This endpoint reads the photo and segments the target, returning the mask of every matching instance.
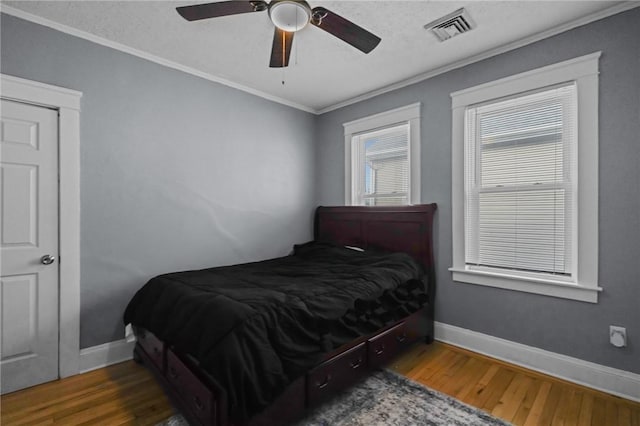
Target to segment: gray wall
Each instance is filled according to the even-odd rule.
[[[293,243],[311,238],[312,206],[344,203],[343,122],[416,102],[422,102],[422,201],[438,203],[435,235],[438,287],[436,320],[640,374],[640,275],[637,266],[640,255],[640,166],[640,9],[636,9],[402,89],[316,117],[10,16],[1,15],[1,72],[82,91],[81,136],[82,279],[81,286],[81,347],[87,347],[122,338],[121,313],[133,292],[151,276],[168,271],[242,262],[285,254]],[[451,264],[450,92],[602,49],[600,91],[600,282],[604,290],[597,305],[453,282],[447,269]],[[630,347],[618,350],[608,344],[608,324],[627,326]]]
[[[438,206],[435,234],[437,277],[436,317],[438,321],[624,370],[640,373],[640,276],[638,265],[640,256],[640,76],[640,9],[635,9],[565,33],[380,96],[322,115],[317,124],[317,200],[322,205],[344,204],[344,144],[342,123],[416,102],[422,102],[422,202],[436,202]],[[599,283],[603,289],[598,305],[468,284],[454,283],[448,270],[452,263],[451,190],[451,92],[593,52],[602,50],[600,88]],[[609,324],[627,326],[629,347],[616,349],[607,342]]]
[[[1,72],[7,74],[82,91],[81,136],[81,347],[87,347],[123,338],[122,313],[132,294],[152,276],[164,272],[257,260],[287,254],[293,243],[308,241],[311,237],[314,196],[314,116],[102,46],[6,15],[1,16]]]

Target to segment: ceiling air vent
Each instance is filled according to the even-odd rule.
[[[475,24],[470,17],[467,11],[463,8],[461,8],[448,15],[429,23],[424,26],[425,29],[430,30],[437,36],[440,41],[444,41],[455,36],[469,31],[475,27]]]

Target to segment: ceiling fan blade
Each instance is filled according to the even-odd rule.
[[[342,40],[365,53],[372,51],[379,43],[381,39],[375,35],[350,21],[322,7],[317,7],[312,10],[312,17],[310,22],[317,27],[322,29]]]
[[[225,1],[210,3],[178,7],[176,9],[179,14],[188,21],[192,21],[210,18],[260,11],[267,9],[268,5],[265,1],[244,1],[233,0],[229,1]]]
[[[270,62],[270,67],[275,68],[288,66],[292,43],[294,35],[294,32],[286,32],[276,27],[275,29]]]

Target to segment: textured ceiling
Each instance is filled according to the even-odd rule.
[[[382,41],[376,49],[366,55],[318,28],[308,26],[296,34],[289,67],[284,69],[268,68],[273,32],[273,27],[266,12],[223,17],[188,23],[176,13],[174,7],[205,2],[188,1],[2,1],[4,5],[140,50],[245,88],[311,111],[323,111],[380,89],[465,60],[614,7],[620,7],[622,2],[600,1],[410,1],[390,0],[368,1],[309,1],[311,8],[320,5],[354,22],[381,37]],[[477,25],[476,29],[441,43],[423,25],[464,6]]]

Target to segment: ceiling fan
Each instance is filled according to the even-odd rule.
[[[331,34],[365,53],[372,51],[379,43],[381,39],[368,31],[346,19],[322,7],[311,8],[305,0],[272,0],[268,2],[262,0],[248,1],[232,0],[178,7],[176,11],[188,21],[193,21],[224,16],[255,12],[268,11],[269,16],[275,27],[270,63],[269,67],[284,67],[288,66],[292,43],[295,32],[301,30],[309,23]]]

